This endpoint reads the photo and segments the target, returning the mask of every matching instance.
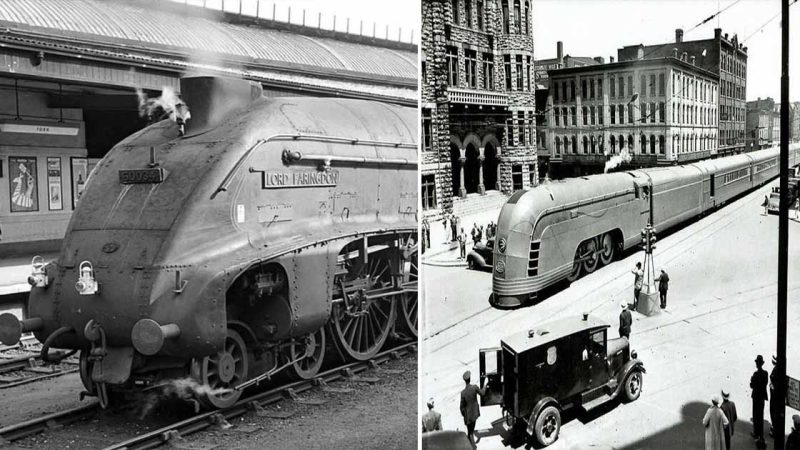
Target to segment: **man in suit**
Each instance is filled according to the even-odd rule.
[[[669,277],[667,273],[662,268],[659,275],[654,280],[660,282],[658,286],[660,295],[660,308],[665,310],[667,303],[667,293],[669,285]]]
[[[441,419],[441,414],[434,410],[434,402],[433,398],[430,398],[427,403],[427,406],[429,410],[422,418],[422,433],[434,431],[442,430]]]
[[[730,450],[730,446],[731,438],[735,431],[735,424],[738,418],[735,403],[729,399],[730,393],[723,389],[721,392],[722,394],[723,400],[720,408],[728,419],[729,424],[724,427],[725,437],[725,442],[726,450]]]
[[[622,310],[619,317],[620,324],[619,325],[619,331],[620,337],[626,337],[628,340],[630,337],[631,328],[632,322],[632,317],[630,312],[627,307],[627,303],[623,301],[621,305]]]
[[[751,389],[753,423],[754,429],[751,435],[758,441],[763,442],[764,438],[763,426],[764,418],[764,403],[768,398],[767,394],[768,374],[762,367],[764,363],[763,355],[757,355],[755,362],[757,369],[751,377],[750,384]]]
[[[467,432],[468,438],[473,448],[476,448],[476,442],[473,435],[475,430],[476,422],[480,414],[480,409],[478,401],[478,395],[482,396],[485,395],[485,390],[479,388],[475,385],[470,384],[471,372],[467,371],[462,375],[466,386],[461,393],[460,410],[467,428]]]
[[[773,354],[772,359],[773,368],[769,376],[769,393],[770,399],[769,403],[770,411],[769,409],[770,417],[770,436],[774,438],[774,428],[778,419],[780,412],[784,405],[780,398],[775,395],[775,371],[777,367],[777,358]]]
[[[643,285],[643,279],[644,273],[642,269],[642,263],[637,261],[635,268],[630,271],[635,275],[634,290],[634,299],[633,308],[636,309],[638,304],[639,298]]]

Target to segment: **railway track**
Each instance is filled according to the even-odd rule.
[[[358,374],[371,369],[381,370],[380,365],[384,363],[416,352],[416,342],[410,342],[389,349],[378,354],[371,360],[346,364],[333,368],[321,373],[314,379],[297,381],[282,385],[240,400],[231,407],[197,414],[191,417],[106,447],[106,449],[142,449],[153,448],[214,426],[229,427],[228,421],[252,411],[260,411],[266,406],[286,400],[302,403],[310,401],[299,395],[316,388],[326,391],[336,392],[340,389],[328,387],[329,383],[340,380],[375,382],[377,378],[360,377]],[[86,405],[0,428],[0,441],[12,442],[93,417],[101,410],[98,402],[93,402]]]
[[[0,360],[0,389],[5,389],[42,380],[51,378],[78,371],[77,363],[77,359],[66,359],[57,364],[45,365],[41,364],[41,355],[37,352],[30,352],[21,356]],[[66,352],[60,351],[52,352],[52,357],[59,358],[66,354]]]

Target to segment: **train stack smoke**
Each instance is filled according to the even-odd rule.
[[[615,155],[610,158],[605,164],[604,173],[608,173],[610,169],[611,170],[617,167],[621,164],[630,162],[632,158],[630,154],[626,148],[622,148],[619,155]]]
[[[137,88],[136,91],[139,102],[139,113],[141,117],[147,117],[154,121],[164,120],[167,117],[179,124],[183,124],[192,117],[188,107],[177,95],[172,87],[163,87],[161,96],[154,98],[149,98],[141,89]]]
[[[224,388],[214,389],[207,385],[198,383],[195,379],[187,377],[185,378],[170,380],[158,388],[147,392],[143,397],[138,400],[136,408],[137,412],[137,416],[141,419],[147,416],[157,407],[160,402],[172,399],[189,400],[195,397],[205,395],[221,395],[232,391],[229,389]]]

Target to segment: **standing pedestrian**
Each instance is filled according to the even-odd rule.
[[[669,277],[665,270],[661,269],[659,276],[654,279],[659,282],[660,306],[661,309],[665,309],[667,304],[667,293],[669,285]]]
[[[442,222],[445,233],[445,235],[447,235],[448,225],[447,227],[448,218],[448,214],[446,213],[444,213],[442,217]]]
[[[763,203],[762,206],[764,206],[764,215],[766,215],[768,214],[769,196],[770,195],[765,195],[765,198]]]
[[[462,228],[460,233],[458,237],[458,239],[460,250],[460,255],[459,259],[465,259],[466,255],[466,246],[467,236],[463,228]]]
[[[473,223],[473,227],[471,231],[471,235],[473,242],[474,245],[478,243],[479,242],[479,238],[478,236],[479,232],[478,227],[476,223]]]
[[[752,416],[754,429],[751,435],[758,441],[763,442],[764,438],[763,428],[764,416],[764,402],[768,399],[767,394],[768,374],[762,367],[764,363],[763,355],[757,355],[755,362],[757,369],[751,377],[750,383],[752,403]]]
[[[434,431],[442,430],[441,419],[441,414],[434,410],[434,402],[433,398],[430,398],[427,403],[428,411],[422,418],[422,433]]]
[[[620,337],[626,337],[629,341],[630,336],[632,321],[632,317],[630,312],[627,307],[627,303],[623,301],[621,305],[622,310],[619,316],[619,331]]]
[[[769,433],[771,437],[775,438],[774,429],[782,408],[784,408],[783,403],[779,397],[775,395],[775,371],[777,367],[777,358],[773,354],[772,359],[773,368],[770,373],[769,378],[769,397],[770,429]]]
[[[723,399],[723,401],[720,408],[727,418],[729,423],[725,427],[725,449],[730,450],[730,443],[735,431],[735,424],[738,419],[735,403],[729,399],[730,393],[723,389],[721,392]]]
[[[430,248],[430,224],[427,218],[424,218],[422,224],[422,230],[424,234],[424,248]]]
[[[705,428],[705,450],[724,450],[725,446],[724,429],[729,423],[728,419],[719,406],[720,401],[718,396],[712,397],[712,405],[707,411],[703,419],[703,424]]]
[[[791,432],[787,437],[784,449],[787,450],[800,450],[800,415],[796,414],[792,416],[793,423],[793,427]]]
[[[479,243],[482,242],[484,234],[484,227],[482,224],[478,229],[478,241]]]
[[[457,241],[458,233],[457,220],[457,216],[453,215],[450,216],[451,236],[452,234],[451,242],[453,242]]]
[[[490,239],[492,239],[494,236],[494,225],[493,221],[490,221],[487,227],[487,240]]]
[[[643,283],[643,275],[642,266],[641,262],[637,262],[635,268],[631,272],[635,275],[634,290],[634,299],[633,308],[636,309],[638,305],[638,301],[641,291]]]
[[[480,415],[480,410],[478,402],[478,395],[485,396],[485,391],[470,383],[471,374],[468,370],[462,375],[466,386],[461,393],[460,410],[467,428],[467,432],[468,438],[473,448],[476,448],[476,442],[474,438],[474,433],[477,419]]]

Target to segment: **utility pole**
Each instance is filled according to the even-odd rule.
[[[780,399],[780,405],[778,414],[773,425],[776,450],[784,450],[785,438],[786,382],[787,301],[788,263],[788,211],[789,207],[788,176],[789,172],[788,155],[789,103],[789,0],[782,0],[781,40],[782,44],[781,67],[781,103],[780,122],[781,126],[780,147],[780,187],[778,253],[778,288],[777,311],[777,360],[774,395]]]

